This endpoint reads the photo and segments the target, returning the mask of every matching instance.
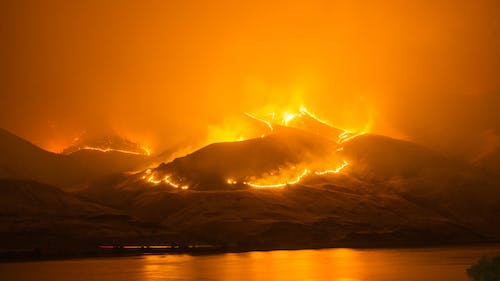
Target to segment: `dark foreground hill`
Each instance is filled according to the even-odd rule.
[[[101,192],[89,191],[87,196],[101,202],[105,202],[118,209],[127,209],[131,215],[141,220],[159,223],[161,228],[173,234],[178,241],[186,242],[201,242],[232,247],[236,249],[258,249],[345,246],[376,246],[417,245],[479,241],[490,238],[486,232],[480,233],[468,225],[442,214],[438,211],[415,203],[401,195],[375,186],[360,186],[358,181],[342,176],[325,181],[292,186],[281,189],[251,189],[224,191],[220,190],[204,191],[173,191],[169,189],[144,185],[122,186],[109,187],[109,185],[100,186]],[[339,185],[328,183],[338,181]]]
[[[136,232],[141,229],[125,212],[113,209],[65,192],[55,187],[31,181],[13,180],[0,180],[0,255],[12,251],[35,249],[51,254],[68,252],[96,247],[99,239],[105,239],[109,237],[122,236],[134,237]]]
[[[62,187],[66,187],[87,182],[93,179],[113,173],[128,171],[139,167],[149,161],[147,156],[124,153],[114,151],[106,152],[91,150],[83,150],[77,151],[68,155],[57,154],[46,151],[21,138],[14,135],[0,128],[0,178],[32,180]]]

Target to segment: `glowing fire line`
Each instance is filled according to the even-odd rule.
[[[299,183],[302,179],[311,173],[310,169],[306,169],[295,179],[284,183],[266,184],[262,184],[251,182],[245,182],[247,181],[241,182],[245,185],[256,188],[280,188]],[[348,160],[344,160],[337,168],[320,171],[314,171],[313,174],[318,175],[332,174],[336,174],[340,173],[343,169],[349,165]],[[238,181],[229,178],[226,181],[227,184],[234,185],[238,184]]]
[[[165,176],[163,179],[157,180],[152,174],[151,176],[151,171],[152,170],[148,169],[144,172],[146,174],[142,176],[142,179],[146,179],[146,181],[155,185],[157,185],[163,183],[164,183],[175,188],[185,190],[189,189],[189,187],[188,185],[184,185],[178,184],[170,180],[171,176],[169,175]]]
[[[300,116],[307,115],[320,123],[321,123],[330,127],[332,127],[334,126],[328,123],[328,122],[323,120],[319,118],[315,115],[309,111],[307,109],[305,106],[301,106],[299,110],[300,114]]]
[[[344,160],[340,166],[335,169],[326,170],[322,171],[316,171],[315,174],[318,175],[331,174],[329,173],[337,174],[341,172],[345,167],[349,165],[348,161],[346,160]]]
[[[303,116],[307,116],[324,125],[334,128],[330,123],[318,117],[314,114],[309,111],[305,106],[300,106],[298,113],[286,111],[281,114],[277,114],[274,112],[270,113],[271,118],[270,119],[258,117],[253,114],[245,112],[245,115],[259,122],[264,123],[273,133],[274,129],[274,124],[280,124],[283,126],[289,127],[293,119],[299,118]],[[342,129],[342,133],[338,136],[337,143],[340,144],[350,140],[357,136],[365,134],[365,132],[354,132],[350,130]]]
[[[157,184],[159,184],[163,181],[159,180],[155,180],[153,176],[149,176],[147,180],[147,181],[156,185]]]
[[[268,121],[257,117],[256,116],[246,112],[244,114],[249,117],[259,122],[261,122],[265,124],[271,131],[272,132],[274,131],[274,127],[272,126],[271,122]]]
[[[340,144],[344,143],[358,136],[366,134],[364,133],[366,132],[354,133],[353,132],[346,130],[344,130],[338,137],[337,143]],[[343,150],[342,146],[340,149]]]
[[[142,147],[140,148],[144,151],[142,152],[131,151],[118,149],[108,148],[101,148],[95,147],[85,146],[79,149],[80,150],[91,150],[103,152],[117,152],[129,154],[138,155],[143,155],[150,156],[151,152],[149,149]]]
[[[293,113],[288,112],[284,112],[286,113],[283,113],[283,119],[281,123],[283,124],[281,125],[287,126],[288,126],[288,125],[297,115]],[[299,115],[300,117],[300,114]]]
[[[304,177],[309,174],[310,171],[307,169],[305,169],[302,174],[297,177],[296,179],[285,183],[269,184],[260,184],[248,182],[243,182],[243,184],[253,187],[258,188],[274,188],[285,187],[289,185],[293,185],[299,183],[302,179]]]
[[[274,125],[279,124],[286,126],[289,126],[292,120],[298,117],[307,116],[324,125],[335,128],[327,122],[319,118],[302,105],[297,113],[285,112],[278,116],[275,112],[270,113],[271,118],[261,118],[247,112],[243,113],[248,117],[264,124],[273,132],[275,128]],[[240,182],[231,178],[226,179],[226,183],[230,185],[235,185],[240,183],[247,186],[257,188],[280,188],[297,184],[307,176],[311,174],[318,175],[337,174],[343,171],[349,164],[348,160],[343,160],[338,167],[332,169],[328,169],[320,171],[311,171],[310,169],[306,169],[298,176],[292,180],[286,182],[267,184],[263,184],[255,182],[244,181]],[[155,185],[162,183],[164,183],[175,188],[188,189],[187,185],[182,186],[179,184],[172,181],[170,175],[165,176],[163,179],[159,180],[155,179],[151,174],[151,170],[148,169],[142,178]],[[355,132],[348,130],[343,130],[337,137],[337,151],[344,151],[342,144],[358,136],[365,134],[365,132]],[[149,150],[144,149],[149,156]],[[95,149],[103,151],[102,149]],[[261,135],[263,138],[265,135]]]
[[[165,176],[165,178],[163,179],[165,183],[172,186],[176,188],[180,188],[184,190],[190,189],[189,188],[189,186],[185,185],[183,185],[177,184],[173,182],[170,179],[169,181],[170,176]]]

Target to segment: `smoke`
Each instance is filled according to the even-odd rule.
[[[48,149],[61,151],[83,132],[117,133],[151,147],[157,151],[193,138],[205,138],[210,128],[244,112],[265,111],[268,105],[284,108],[304,105],[317,115],[343,129],[360,129],[367,127],[374,132],[413,140],[454,155],[470,155],[491,130],[498,132],[500,81],[500,4],[496,1],[446,1],[248,1],[170,1],[154,3],[87,1],[81,4],[62,1],[2,2],[0,9],[1,26],[0,125]]]

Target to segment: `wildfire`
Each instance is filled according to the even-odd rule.
[[[253,119],[266,125],[272,133],[275,129],[275,125],[280,125],[286,127],[294,127],[294,120],[299,120],[303,117],[307,117],[312,119],[317,122],[325,126],[332,128],[337,128],[328,122],[318,117],[302,105],[297,112],[289,111],[285,111],[281,113],[273,112],[259,116],[249,113],[245,113],[245,115]],[[351,130],[343,129],[339,129],[343,132],[338,135],[337,142],[340,144],[360,135],[365,134],[365,132],[356,132]]]
[[[366,134],[367,133],[363,132],[355,133],[347,130],[343,130],[345,131],[339,135],[338,138],[337,143],[340,144],[344,143],[358,136]],[[343,148],[341,146],[339,149],[343,150]]]
[[[258,188],[276,188],[285,187],[289,185],[293,185],[298,183],[306,176],[311,172],[307,169],[305,169],[298,177],[290,181],[282,183],[268,184],[263,184],[248,182],[243,182],[243,184],[251,187]]]
[[[147,147],[143,146],[141,146],[141,148],[144,152],[145,155],[150,156],[151,156],[151,149]]]
[[[155,180],[153,176],[149,176],[147,180],[147,181],[156,185],[157,184],[159,184],[163,181],[159,180]]]
[[[103,148],[97,147],[85,146],[83,147],[82,147],[78,150],[93,150],[103,152],[117,152],[129,154],[140,155],[150,156],[151,155],[151,151],[150,149],[145,147],[141,147],[142,152],[125,150],[120,149],[108,148]]]
[[[237,179],[233,178],[229,178],[225,179],[226,184],[233,185],[246,186],[256,188],[282,188],[300,183],[305,177],[317,175],[318,176],[330,174],[339,174],[350,164],[345,158],[335,167],[329,164],[324,163],[334,163],[339,160],[337,153],[344,150],[343,144],[348,141],[356,137],[366,133],[339,129],[333,126],[328,122],[321,119],[312,113],[305,107],[301,106],[298,111],[284,111],[281,113],[273,112],[260,115],[245,112],[244,115],[264,125],[269,129],[269,133],[275,132],[279,126],[302,129],[306,130],[311,129],[317,134],[321,134],[325,129],[327,137],[332,141],[333,148],[332,155],[308,164],[301,163],[299,168],[295,166],[270,173],[268,176],[257,178],[251,175]],[[160,179],[154,176],[149,169],[142,178],[153,185],[164,184],[179,189],[188,189],[188,185],[182,185],[178,182],[171,180],[175,177],[171,175],[167,175]],[[240,131],[246,127],[239,128],[232,125],[233,131]],[[246,139],[239,136],[232,141],[241,141]],[[266,134],[259,133],[256,137],[264,138]],[[331,160],[324,160],[327,158]]]
[[[271,122],[268,121],[257,117],[249,113],[245,112],[244,114],[249,117],[259,122],[261,122],[265,124],[270,130],[271,132],[275,130],[274,129]]]
[[[288,126],[288,125],[297,115],[293,113],[287,112],[285,112],[284,114],[283,112],[282,125],[287,126]]]
[[[336,169],[332,169],[321,171],[316,171],[315,174],[317,175],[332,174],[336,174],[340,173],[343,169],[349,165],[348,161],[346,160],[344,160],[339,167],[335,168]]]
[[[299,111],[301,115],[306,115],[323,124],[328,126],[333,127],[332,125],[325,121],[319,118],[309,111],[307,109],[305,106],[300,106]]]
[[[343,161],[339,166],[334,169],[329,169],[320,171],[316,171],[312,172],[312,171],[308,169],[304,169],[300,175],[293,179],[285,182],[271,183],[267,183],[251,182],[243,181],[242,184],[248,186],[256,188],[280,188],[300,183],[305,177],[312,174],[317,175],[333,174],[337,174],[341,172],[344,168],[348,166],[349,164],[347,160],[343,160]],[[229,178],[226,181],[227,184],[234,185],[238,184],[239,182],[233,179]],[[294,168],[296,167],[291,167]]]
[[[232,179],[228,179],[226,180],[227,184],[229,184],[233,185],[238,183],[238,182]]]
[[[154,185],[158,185],[163,183],[177,189],[187,190],[190,187],[187,185],[183,185],[176,183],[175,182],[171,180],[171,176],[169,175],[166,176],[162,179],[158,179],[153,175],[151,170],[147,169],[141,179],[145,179],[148,183],[150,183]]]
[[[117,134],[105,135],[89,135],[85,130],[80,136],[76,137],[71,145],[63,150],[62,153],[67,155],[75,152],[81,150],[91,150],[103,152],[117,152],[121,153],[145,156],[151,156],[151,150],[150,148],[132,141],[122,136]]]

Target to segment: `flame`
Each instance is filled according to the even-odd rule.
[[[296,117],[297,117],[297,114],[292,113],[288,112],[284,112],[283,115],[282,121],[282,125],[287,126],[290,122],[291,121]]]
[[[163,181],[159,180],[154,180],[156,179],[152,176],[149,176],[147,180],[147,181],[156,185],[161,183]]]
[[[342,161],[341,165],[334,169],[332,169],[321,171],[316,171],[315,174],[318,175],[331,174],[336,174],[340,173],[343,169],[349,165],[348,161],[347,160],[343,160],[343,163]]]
[[[275,112],[271,112],[270,114],[266,114],[267,116],[271,116],[271,118],[272,122],[280,124],[284,126],[290,126],[290,124],[294,119],[299,118],[305,116],[307,116],[317,121],[318,122],[330,127],[334,127],[331,124],[326,121],[319,118],[308,110],[305,106],[301,105],[299,108],[298,112],[284,111],[283,113],[279,114]],[[269,121],[255,117],[255,119],[265,122],[269,122]]]
[[[244,182],[242,183],[251,187],[258,188],[276,188],[285,187],[289,185],[293,185],[298,183],[306,176],[311,172],[307,169],[305,169],[298,177],[293,180],[283,183],[267,184],[263,184],[248,182]]]
[[[110,148],[103,148],[97,147],[85,146],[83,147],[82,147],[78,150],[91,150],[103,152],[117,152],[129,154],[140,155],[150,156],[151,155],[151,151],[150,149],[145,147],[141,147],[142,151],[143,152],[140,152],[125,150]]]
[[[371,125],[372,119],[368,120],[368,124],[365,124],[362,131],[341,128],[334,126],[329,122],[319,117],[313,113],[304,105],[300,105],[298,109],[292,110],[291,109],[271,111],[257,111],[258,113],[243,112],[245,116],[266,126],[270,132],[264,132],[257,130],[246,122],[245,119],[233,117],[228,118],[221,124],[215,126],[213,125],[208,126],[208,132],[206,144],[222,142],[240,141],[259,137],[263,137],[269,133],[275,132],[278,126],[297,128],[295,122],[306,116],[325,126],[331,127],[333,129],[337,129],[342,131],[337,140],[339,144],[355,137],[366,133]]]
[[[319,163],[309,163],[309,165],[301,164],[301,170],[294,166],[280,171],[271,173],[268,177],[254,178],[250,175],[246,178],[235,179],[229,177],[224,181],[229,185],[241,185],[256,188],[282,188],[300,183],[303,179],[309,175],[339,174],[350,164],[345,158],[335,167],[331,167],[331,163],[327,164],[323,163],[324,159]],[[244,115],[258,122],[263,124],[268,128],[270,133],[274,132],[277,125],[289,127],[293,127],[293,121],[305,116],[311,118],[324,125],[332,128],[336,128],[328,122],[318,117],[310,111],[304,106],[300,106],[299,111],[284,111],[279,113],[275,112],[259,115],[245,112]],[[225,126],[231,130],[225,130],[217,127],[217,136],[221,136],[225,139],[218,141],[228,141],[228,137],[233,137],[231,141],[242,141],[248,138],[241,137],[246,127],[244,125],[237,127],[232,122],[230,126]],[[342,144],[358,136],[365,134],[365,131],[358,132],[351,130],[340,129],[341,133],[337,136],[333,136],[333,141],[336,141],[337,147],[334,147],[335,151],[340,152],[344,150]],[[176,182],[172,181],[172,175],[167,175],[163,179],[159,180],[152,175],[150,170],[146,170],[144,177],[148,182],[156,185],[162,183],[178,189],[188,189],[188,185],[182,185]],[[259,133],[255,138],[259,137],[262,138],[267,135]],[[297,175],[298,170],[303,172]],[[216,139],[211,141],[217,142]]]
[[[252,114],[245,112],[244,114],[249,117],[259,122],[261,122],[265,124],[270,130],[272,133],[274,130],[274,126],[273,128],[272,123],[266,120],[259,118]]]
[[[339,166],[334,169],[330,169],[319,171],[315,171],[313,172],[309,169],[304,169],[302,173],[294,179],[285,182],[273,183],[258,183],[264,180],[262,180],[251,182],[243,181],[242,184],[245,185],[256,188],[280,188],[300,183],[305,177],[311,174],[318,175],[332,174],[336,174],[340,173],[343,169],[349,165],[348,160],[343,160]],[[227,184],[234,185],[238,184],[238,181],[234,180],[235,179],[228,178],[226,181]],[[293,166],[292,169],[296,169]]]
[[[144,171],[144,176],[143,174],[142,179],[144,179],[149,183],[153,184],[154,185],[165,184],[177,189],[185,190],[189,189],[189,185],[183,185],[176,183],[175,182],[171,180],[172,176],[168,175],[161,179],[157,179],[153,174],[151,170],[152,169],[148,169]]]
[[[143,146],[141,146],[141,149],[144,151],[145,155],[150,156],[151,156],[152,151],[151,150],[150,148]]]
[[[66,147],[61,153],[70,154],[80,150],[91,150],[103,152],[117,152],[138,155],[151,156],[152,153],[150,148],[143,143],[142,145],[136,142],[132,141],[123,134],[114,133],[110,135],[101,135],[89,134],[85,131],[83,131],[77,137],[73,138],[72,144]]]
[[[333,128],[337,128],[339,127],[334,126],[329,122],[325,120],[320,118],[313,113],[309,110],[302,104],[297,111],[286,110],[280,113],[274,112],[275,111],[265,114],[263,114],[259,117],[258,115],[249,113],[244,113],[249,117],[263,123],[267,125],[273,132],[274,128],[273,124],[278,124],[287,127],[293,127],[293,121],[301,118],[302,117],[306,116],[326,126]],[[344,142],[355,137],[366,133],[369,127],[371,127],[371,120],[369,120],[369,124],[365,125],[363,130],[359,131],[339,128],[339,129],[343,131],[339,136],[338,143]]]
[[[363,131],[357,133],[346,130],[344,130],[344,132],[339,135],[338,138],[337,143],[340,144],[344,143],[358,136],[366,134],[367,133]],[[343,150],[343,147],[338,148],[342,150],[339,151]]]
[[[170,180],[170,176],[165,176],[164,179],[165,183],[166,183],[171,186],[177,188],[181,187],[177,184],[171,181]]]
[[[306,115],[323,124],[328,126],[333,127],[332,125],[325,121],[319,118],[308,110],[305,106],[301,105],[299,109],[300,114],[302,115]]]

